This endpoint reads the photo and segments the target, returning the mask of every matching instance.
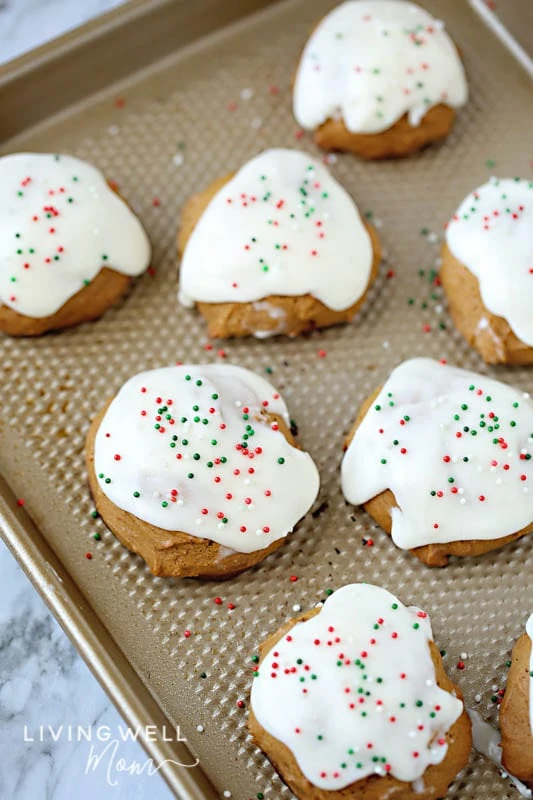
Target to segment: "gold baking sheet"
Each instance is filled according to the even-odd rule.
[[[6,540],[129,721],[179,724],[213,789],[198,769],[187,771],[167,766],[162,771],[182,798],[220,797],[227,790],[235,800],[291,798],[263,755],[252,746],[245,727],[252,666],[250,658],[266,635],[346,582],[362,580],[378,583],[431,613],[437,643],[448,652],[445,660],[450,676],[461,684],[467,703],[496,725],[496,693],[504,684],[510,649],[530,613],[529,585],[533,566],[533,544],[530,538],[475,560],[454,561],[444,570],[430,570],[396,548],[362,511],[346,506],[338,487],[342,442],[359,404],[401,359],[424,354],[493,375],[532,391],[531,373],[525,369],[488,369],[452,328],[435,276],[443,225],[465,194],[492,175],[531,175],[532,92],[527,75],[463,0],[423,0],[422,5],[446,22],[464,56],[472,95],[448,141],[405,161],[366,163],[348,155],[331,158],[331,169],[378,228],[386,254],[376,286],[355,323],[295,340],[208,342],[203,320],[176,303],[176,229],[181,207],[188,196],[268,146],[297,147],[317,154],[309,136],[302,137],[291,115],[289,83],[299,52],[313,23],[335,4],[329,0],[288,0],[168,55],[168,41],[157,54],[163,59],[116,84],[125,64],[106,64],[98,94],[40,123],[35,111],[31,127],[4,144],[2,153],[28,149],[71,152],[100,166],[138,212],[153,242],[153,270],[140,279],[127,298],[98,322],[32,341],[0,340],[0,468],[13,492],[0,484],[0,521]],[[315,507],[284,546],[259,567],[223,584],[156,578],[92,516],[83,463],[84,439],[90,419],[132,373],[181,360],[207,362],[225,360],[259,371],[282,390],[299,429],[299,442],[313,454],[321,473],[322,489]],[[515,792],[493,764],[475,754],[450,791],[450,798],[502,800]],[[146,743],[154,757],[177,758],[173,744]],[[97,72],[102,50],[95,30],[92,53],[78,52]],[[184,3],[155,3],[159,13],[184,13]],[[143,44],[141,17],[136,25],[124,14],[139,46]],[[38,86],[45,67],[32,66]],[[72,68],[76,68],[76,46],[70,45]],[[15,76],[21,86],[28,67]],[[195,0],[195,15],[206,0]]]

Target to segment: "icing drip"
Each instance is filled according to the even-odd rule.
[[[519,531],[533,522],[533,490],[528,489],[533,479],[533,404],[529,396],[495,380],[427,359],[417,358],[405,362],[394,370],[359,426],[342,462],[342,489],[347,500],[355,504],[364,503],[389,488],[394,493],[398,507],[392,510],[392,537],[398,548],[409,549],[432,543],[479,539],[496,539]]]
[[[354,133],[375,133],[388,129],[406,113],[412,126],[417,126],[430,108],[441,103],[456,108],[466,104],[468,91],[463,66],[454,44],[445,31],[443,24],[415,4],[398,0],[348,0],[337,7],[321,21],[307,42],[296,75],[293,103],[295,117],[300,125],[307,129],[316,129],[328,119],[341,117],[348,130]]]
[[[272,386],[262,378],[242,368],[228,365],[188,365],[163,368],[142,373],[127,381],[110,404],[96,434],[95,447],[95,470],[101,490],[117,506],[151,524],[167,530],[182,531],[200,538],[208,538],[237,552],[252,552],[264,548],[289,533],[314,502],[319,489],[319,476],[311,457],[288,443],[276,422],[266,416],[266,412],[280,416],[288,424],[289,418],[284,401]]]
[[[308,621],[296,624],[265,656],[252,687],[251,705],[258,721],[269,733],[289,748],[306,778],[315,786],[328,790],[338,790],[369,775],[391,775],[402,781],[418,781],[429,765],[441,763],[447,752],[446,733],[462,713],[463,703],[437,686],[435,670],[428,645],[433,638],[428,614],[415,608],[407,608],[386,590],[367,584],[353,584],[341,588],[328,598],[320,612]]]
[[[128,207],[108,185],[104,177],[95,167],[71,156],[44,154],[16,154],[0,158],[0,302],[26,316],[40,318],[54,314],[74,295],[94,279],[104,266],[127,275],[136,276],[143,272],[149,264],[150,244],[139,221]]]
[[[531,649],[529,667],[530,674],[529,693],[529,709],[530,727],[533,735],[533,613],[529,618],[526,626],[526,630],[531,642]]]
[[[472,733],[473,745],[475,750],[491,760],[499,767],[502,773],[502,777],[507,777],[522,796],[530,800],[533,796],[531,790],[516,778],[503,770],[502,765],[501,739],[499,731],[493,728],[490,724],[486,722],[476,710],[472,709],[466,709],[472,724]]]
[[[346,309],[360,299],[367,287],[372,267],[373,255],[371,240],[352,199],[319,161],[299,151],[272,149],[247,162],[213,198],[195,228],[186,246],[180,270],[179,298],[182,304],[191,305],[193,301],[214,302],[252,302],[273,295],[295,296],[310,294],[334,310]]]
[[[491,178],[489,182],[478,188],[463,201],[447,227],[446,240],[451,253],[477,277],[483,303],[490,312],[505,319],[518,338],[529,346],[533,346],[533,316],[531,312],[533,297],[533,180]]]

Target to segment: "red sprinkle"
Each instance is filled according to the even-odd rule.
[[[88,553],[85,554],[85,558],[89,560],[91,560],[93,556],[92,555],[92,554],[88,552]]]
[[[189,638],[191,635],[190,629],[189,631],[188,629],[184,631],[184,636],[185,638]]]
[[[321,358],[325,358],[327,354],[327,353],[325,350],[321,349],[318,352],[318,356]]]
[[[456,666],[459,670],[463,670],[465,669],[465,665],[463,661],[459,661]]]
[[[297,576],[293,575],[290,576],[290,581],[292,582],[296,582],[298,580]]]
[[[23,498],[19,498],[17,501],[17,505],[21,507],[25,505],[25,500]]]
[[[244,701],[241,699],[239,699],[236,704],[238,708],[243,709],[245,705]]]
[[[222,600],[220,597],[216,597],[214,600],[215,604],[220,605],[221,605],[223,601]]]

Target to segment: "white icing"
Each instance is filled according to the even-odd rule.
[[[526,625],[526,632],[530,639],[531,645],[531,649],[529,665],[530,678],[529,685],[529,709],[530,727],[533,735],[533,613],[529,618]]]
[[[302,152],[282,149],[267,150],[245,164],[213,198],[196,226],[186,246],[181,265],[179,299],[185,306],[197,301],[218,303],[258,301],[272,295],[296,296],[310,294],[334,310],[346,309],[360,299],[368,285],[373,259],[371,240],[352,199],[321,162]]]
[[[166,367],[142,373],[127,381],[110,404],[98,429],[95,442],[95,469],[100,488],[115,505],[151,524],[167,530],[182,531],[197,537],[210,539],[236,552],[252,552],[264,548],[289,533],[314,502],[319,488],[318,472],[310,456],[290,445],[276,423],[265,418],[265,411],[281,416],[288,424],[289,418],[284,401],[272,386],[262,378],[240,367],[210,364]]]
[[[284,309],[277,307],[266,301],[259,301],[252,304],[255,311],[265,311],[270,318],[277,321],[277,325],[273,328],[266,330],[262,330],[254,331],[254,336],[259,339],[269,338],[284,332],[286,321],[286,314]]]
[[[302,772],[313,785],[326,790],[338,790],[369,775],[391,775],[402,781],[411,782],[419,780],[429,765],[441,763],[447,752],[446,733],[462,713],[463,705],[459,699],[438,687],[429,647],[432,636],[430,621],[425,613],[415,608],[407,608],[385,589],[367,584],[353,584],[341,588],[328,598],[319,613],[307,621],[296,624],[266,655],[252,686],[251,706],[261,726],[291,750]]]
[[[106,266],[125,275],[137,276],[147,268],[150,257],[150,244],[139,221],[128,207],[108,185],[104,176],[93,166],[76,158],[63,155],[21,153],[0,158],[0,302],[28,317],[41,318],[55,313]]]
[[[432,543],[479,539],[497,539],[520,530],[533,522],[533,458],[533,404],[530,397],[500,382],[428,359],[418,358],[404,362],[394,370],[358,428],[342,462],[342,489],[347,500],[355,504],[364,503],[387,489],[393,492],[398,506],[392,510],[392,538],[398,547],[408,549]]]
[[[533,181],[522,179],[502,179],[492,178],[489,182],[478,188],[463,201],[447,227],[446,240],[451,253],[477,277],[483,303],[490,312],[505,319],[518,338],[529,346],[533,346],[533,317],[531,310],[533,299]]]
[[[441,103],[456,108],[466,104],[468,91],[462,63],[454,44],[441,23],[417,5],[399,0],[349,0],[338,6],[321,21],[307,42],[296,75],[293,100],[294,114],[299,124],[306,129],[315,129],[330,118],[342,118],[347,129],[354,133],[375,133],[388,129],[406,113],[412,126],[417,126],[431,107]]]
[[[511,782],[520,794],[525,798],[532,799],[532,791],[516,778],[503,770],[502,763],[501,740],[500,733],[484,720],[476,710],[472,709],[466,709],[472,724],[472,736],[474,749],[494,762],[500,769],[502,773],[502,777],[508,777]]]

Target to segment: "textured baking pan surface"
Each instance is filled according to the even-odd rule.
[[[168,719],[178,725],[219,796],[229,791],[235,800],[289,798],[291,794],[247,736],[246,721],[254,654],[265,637],[298,612],[324,599],[329,591],[353,581],[375,582],[428,611],[450,675],[463,689],[467,704],[496,726],[498,690],[504,686],[511,645],[521,633],[531,609],[529,587],[533,566],[532,537],[477,559],[452,561],[445,570],[431,570],[398,549],[361,509],[346,506],[338,486],[342,444],[360,402],[406,357],[432,356],[532,389],[530,370],[487,368],[453,329],[436,277],[443,225],[466,194],[494,174],[502,177],[531,175],[531,90],[526,74],[462,0],[421,2],[435,17],[443,16],[464,57],[472,95],[447,142],[401,162],[366,163],[346,154],[327,158],[331,169],[379,231],[386,252],[377,283],[355,323],[302,338],[208,342],[204,321],[176,302],[177,272],[176,233],[180,210],[188,196],[269,146],[296,147],[316,155],[317,149],[291,118],[290,77],[309,30],[334,4],[328,0],[299,0],[275,5],[184,50],[6,143],[2,151],[35,150],[72,153],[99,166],[138,212],[153,242],[153,266],[123,301],[97,322],[30,342],[0,338],[0,470],[50,546],[99,619],[94,635],[106,628]],[[84,440],[90,419],[132,373],[178,361],[233,362],[263,374],[283,392],[299,431],[299,443],[312,453],[321,473],[322,489],[315,507],[282,548],[259,567],[223,584],[153,578],[141,560],[122,547],[93,512],[83,462]],[[516,793],[494,764],[473,753],[469,765],[450,790],[449,798],[502,800]],[[70,631],[83,640],[83,630]]]

